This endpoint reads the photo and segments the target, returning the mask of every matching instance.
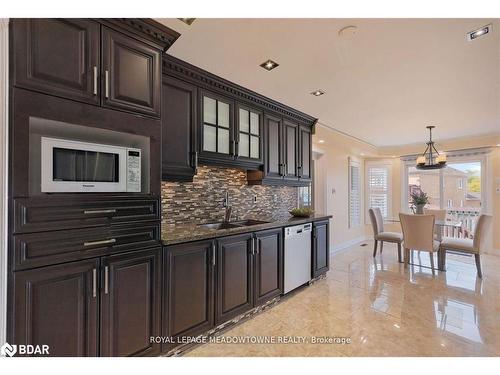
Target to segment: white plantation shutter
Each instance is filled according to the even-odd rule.
[[[360,174],[360,169],[359,164],[349,159],[349,227],[353,227],[357,226],[361,224],[361,211]]]
[[[390,165],[384,164],[369,163],[366,166],[366,192],[367,209],[372,208],[379,208],[384,218],[390,217],[390,183],[391,179],[390,172]]]

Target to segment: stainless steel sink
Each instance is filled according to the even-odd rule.
[[[199,226],[203,228],[210,229],[219,230],[235,228],[241,227],[232,223],[226,223],[220,222],[218,223],[214,223],[200,224]]]
[[[231,223],[238,226],[250,226],[264,224],[269,223],[268,221],[264,221],[251,219],[248,219],[246,220],[235,221]]]
[[[248,220],[243,220],[231,222],[230,223],[220,222],[214,223],[200,224],[199,227],[210,229],[219,230],[250,226],[264,224],[268,223],[267,221],[263,221],[251,219],[246,219]]]

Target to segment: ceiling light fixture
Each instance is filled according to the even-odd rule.
[[[429,129],[429,133],[430,135],[428,143],[427,141],[427,146],[423,154],[417,158],[416,165],[416,169],[440,169],[446,167],[446,155],[443,153],[440,154],[436,149],[432,140],[432,130],[436,126],[428,126],[425,128]]]
[[[350,25],[343,28],[338,31],[338,35],[341,37],[350,37],[354,36],[357,32],[357,27],[352,25]]]
[[[317,142],[321,144],[325,143],[326,142],[322,139],[321,139]]]
[[[270,71],[274,69],[280,65],[274,61],[270,59],[269,59],[266,61],[259,65],[268,71]]]
[[[316,90],[310,93],[312,95],[317,97],[318,96],[324,95],[325,93],[325,92],[319,89]]]
[[[490,33],[492,29],[492,24],[489,24],[471,32],[467,33],[467,40],[470,41],[474,40],[479,37]]]
[[[195,18],[178,18],[179,20],[183,22],[189,26],[197,19]]]

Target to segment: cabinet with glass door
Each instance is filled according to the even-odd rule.
[[[246,164],[247,167],[251,167],[253,164],[256,168],[262,164],[262,139],[263,129],[262,112],[238,103],[237,106],[236,130],[235,134],[236,142],[236,148],[235,157],[238,164]]]

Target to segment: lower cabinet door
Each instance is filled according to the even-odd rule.
[[[322,274],[327,272],[329,268],[329,220],[317,222],[313,222],[313,247],[312,245],[313,252],[312,257],[313,263],[312,261],[313,268],[312,273],[312,277],[316,277]]]
[[[255,285],[254,289],[255,299],[255,305],[260,305],[283,293],[283,229],[279,228],[255,233],[256,238],[255,275]]]
[[[14,289],[12,317],[13,321],[13,332],[9,340],[10,344],[47,345],[49,355],[61,357],[66,356],[77,357],[98,355],[98,280],[99,260],[87,260],[54,266],[49,266],[31,270],[15,272],[13,276],[15,286]],[[18,351],[17,355],[24,355]]]
[[[151,343],[150,337],[160,336],[161,328],[160,320],[161,306],[160,302],[161,274],[161,248],[157,247],[152,249],[102,258],[101,273],[101,356],[134,356],[157,355],[160,351],[159,345]]]
[[[247,233],[223,238],[217,241],[216,270],[216,325],[223,323],[253,308],[253,258],[252,254],[253,234]]]
[[[163,336],[170,340],[161,348],[165,351],[182,344],[187,340],[211,329],[214,325],[214,294],[215,242],[210,240],[168,246],[163,249],[165,269],[163,287]]]

